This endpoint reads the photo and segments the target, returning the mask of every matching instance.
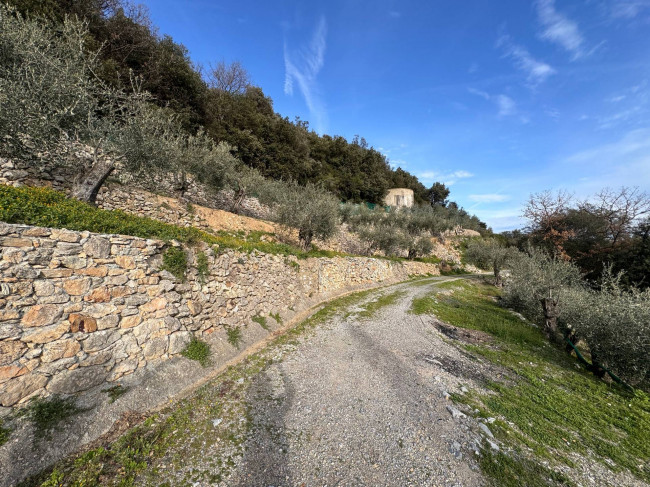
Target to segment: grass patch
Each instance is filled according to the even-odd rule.
[[[571,487],[577,485],[563,474],[552,470],[545,466],[523,457],[510,455],[500,452],[494,452],[487,450],[483,450],[480,459],[480,464],[483,472],[493,481],[494,485],[501,487],[519,487],[523,486],[530,487]]]
[[[209,274],[209,263],[207,255],[203,251],[199,251],[196,255],[196,267],[198,275],[199,280],[202,284],[206,284],[206,279]]]
[[[650,434],[650,396],[641,391],[630,392],[596,378],[577,364],[574,359],[549,344],[540,330],[531,326],[495,302],[496,288],[483,284],[466,282],[449,296],[439,294],[417,305],[417,310],[434,313],[441,320],[456,326],[484,331],[496,338],[497,347],[467,345],[465,349],[508,370],[515,379],[515,385],[493,382],[485,385],[493,393],[485,395],[472,392],[462,395],[459,400],[481,411],[479,415],[499,418],[490,428],[497,437],[513,448],[515,452],[502,453],[486,452],[481,461],[482,469],[493,481],[494,485],[572,485],[551,467],[560,463],[573,466],[576,458],[586,458],[601,463],[613,471],[626,470],[640,479],[650,482]],[[541,464],[540,459],[549,462],[549,468]]]
[[[232,345],[237,348],[239,348],[239,345],[242,339],[242,332],[240,327],[226,327],[227,341]],[[265,322],[266,324],[266,319]]]
[[[32,400],[26,408],[25,413],[34,426],[36,439],[49,438],[53,430],[60,427],[60,423],[66,419],[83,411],[75,403],[74,397],[62,398],[58,396],[53,396],[45,399],[39,398]]]
[[[209,345],[205,342],[195,337],[192,338],[192,339],[186,346],[180,354],[189,359],[194,360],[200,363],[202,367],[207,367],[210,362],[210,357],[211,351]]]
[[[275,320],[277,324],[282,324],[283,321],[279,313],[277,312],[275,313],[270,313],[270,316]]]
[[[4,422],[1,418],[0,421],[0,446],[1,446],[6,443],[9,439],[12,430],[4,426]]]
[[[269,328],[266,317],[259,315],[257,315],[252,317],[252,321],[253,321],[259,324],[263,329],[268,331],[270,329]]]
[[[362,310],[357,313],[357,316],[364,318],[368,318],[372,317],[381,309],[388,306],[392,305],[400,298],[404,295],[404,291],[398,291],[396,292],[382,295],[375,299],[361,306]]]
[[[119,384],[106,389],[103,389],[102,392],[107,393],[110,399],[110,403],[114,403],[117,399],[126,393],[130,389],[127,387],[125,387]]]
[[[171,273],[180,281],[185,281],[185,275],[187,268],[187,254],[182,248],[176,247],[170,247],[163,253],[163,265],[161,266],[161,270],[165,270]]]
[[[181,227],[150,218],[140,217],[117,210],[103,210],[71,198],[66,197],[64,193],[41,187],[14,187],[0,184],[0,221],[12,223],[99,233],[127,235],[166,241],[175,240],[183,243],[192,244],[202,241],[221,249],[231,249],[244,252],[259,251],[263,253],[288,256],[293,255],[301,259],[312,257],[330,257],[346,255],[340,253],[313,249],[307,253],[293,246],[262,240],[263,232],[251,232],[247,235],[243,232],[232,233],[220,232],[214,234],[205,232],[192,227]]]

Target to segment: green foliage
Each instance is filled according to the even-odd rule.
[[[479,460],[482,472],[489,478],[493,487],[573,487],[577,485],[569,479],[566,475],[556,472],[541,464],[517,454],[498,452],[494,452],[488,449],[484,449]]]
[[[495,284],[501,285],[501,271],[508,263],[517,257],[518,252],[516,249],[505,247],[498,239],[478,239],[470,241],[465,252],[464,256],[467,262],[471,263],[484,270],[492,270],[495,278]]]
[[[103,389],[102,392],[107,393],[110,399],[111,403],[115,402],[118,398],[125,394],[130,389],[127,387],[125,387],[120,384],[116,385],[106,389]]]
[[[184,281],[188,263],[187,260],[187,254],[182,248],[171,246],[163,253],[163,265],[161,266],[161,270],[166,270],[174,275],[179,281]]]
[[[300,241],[303,248],[308,251],[312,248],[312,239],[317,238],[325,240],[333,236],[338,230],[338,202],[330,193],[311,183],[307,183],[304,187],[294,183],[276,184],[274,188],[260,197],[261,201],[269,203],[274,210],[276,220],[283,225],[297,229]]]
[[[277,312],[275,313],[270,313],[270,315],[278,324],[282,324],[283,321],[279,313]]]
[[[252,316],[252,321],[256,322],[257,323],[265,330],[269,330],[269,327],[265,316],[257,315],[253,317]]]
[[[196,255],[196,267],[198,274],[199,281],[204,284],[205,284],[207,276],[209,275],[209,263],[208,258],[205,252],[199,251]]]
[[[479,410],[481,416],[498,418],[490,427],[497,438],[507,443],[516,451],[498,454],[485,451],[480,465],[496,485],[566,485],[567,480],[547,469],[559,462],[572,466],[571,454],[589,456],[614,470],[625,469],[644,481],[650,480],[650,472],[642,467],[650,458],[650,438],[645,433],[650,427],[650,396],[640,391],[631,393],[621,387],[612,387],[580,368],[572,358],[547,344],[542,332],[496,304],[491,297],[496,294],[493,287],[466,283],[450,296],[437,295],[433,309],[439,318],[455,326],[483,330],[496,338],[496,346],[465,346],[468,351],[490,361],[506,370],[507,382],[496,381],[486,384],[491,392],[485,395],[471,392],[458,399]],[[543,467],[541,461],[552,463]]]
[[[0,446],[1,446],[6,443],[9,439],[12,430],[4,426],[4,422],[1,418],[0,421]]]
[[[201,241],[218,248],[228,248],[244,252],[260,251],[264,253],[288,256],[292,255],[302,259],[310,257],[330,257],[344,255],[339,253],[313,249],[309,253],[288,245],[261,240],[261,233],[252,232],[248,235],[220,232],[216,235],[207,233],[192,227],[181,227],[146,218],[136,216],[119,211],[102,210],[74,199],[66,197],[63,193],[46,188],[21,187],[17,188],[0,184],[0,220],[5,222],[100,233],[118,234],[169,241],[174,240],[189,244]]]
[[[58,428],[61,422],[70,417],[83,411],[75,403],[74,398],[62,398],[58,396],[52,396],[48,398],[38,398],[31,401],[26,408],[25,413],[34,425],[36,439],[37,438],[49,437],[53,429]]]
[[[240,327],[232,327],[226,326],[227,340],[233,347],[239,348],[239,345],[242,339],[242,332]]]
[[[195,337],[192,338],[192,339],[186,346],[180,354],[184,356],[189,359],[194,360],[200,363],[203,367],[207,367],[210,363],[210,355],[211,353],[209,345],[205,342]]]
[[[593,361],[610,369],[617,375],[632,384],[647,388],[650,381],[650,364],[647,359],[650,354],[650,290],[643,291],[635,289],[624,290],[620,283],[620,279],[607,268],[599,289],[589,288],[581,279],[577,266],[562,260],[554,259],[539,251],[530,251],[529,256],[523,256],[512,263],[511,277],[507,281],[504,296],[505,302],[533,321],[541,324],[544,319],[540,302],[541,298],[550,297],[558,301],[558,325],[565,335],[571,335],[574,341],[582,340],[587,344]]]

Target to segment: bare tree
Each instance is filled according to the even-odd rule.
[[[568,209],[573,199],[573,195],[563,190],[556,193],[548,190],[531,195],[523,210],[523,216],[531,222],[531,230],[533,234],[539,235],[542,239],[550,244],[558,256],[566,260],[568,257],[564,249],[564,244],[573,235],[572,231],[565,228],[564,223],[564,218]]]
[[[615,247],[621,237],[630,233],[636,221],[640,218],[650,213],[650,195],[636,187],[622,187],[617,190],[606,188],[600,191],[591,202],[587,200],[579,204],[579,208],[602,219],[605,223],[606,238],[611,242],[611,246]]]
[[[230,94],[244,94],[251,83],[249,74],[239,61],[236,61],[227,66],[224,61],[220,61],[216,66],[211,66],[208,75],[208,83],[211,88]]]

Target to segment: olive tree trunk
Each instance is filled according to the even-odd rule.
[[[112,161],[102,158],[95,158],[94,162],[90,169],[82,175],[79,179],[73,186],[71,196],[77,199],[85,202],[94,204],[97,196],[98,192],[108,177],[114,171],[115,166]]]
[[[561,338],[557,324],[557,320],[559,315],[558,308],[558,300],[551,298],[542,298],[541,303],[544,314],[544,332],[550,341],[556,343],[561,343]]]

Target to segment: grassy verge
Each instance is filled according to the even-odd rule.
[[[248,391],[258,375],[275,362],[281,361],[284,352],[292,350],[301,338],[317,325],[328,320],[367,297],[373,291],[369,290],[336,299],[306,320],[273,341],[271,345],[229,369],[215,380],[202,387],[191,396],[146,419],[143,423],[131,429],[114,442],[88,451],[59,463],[44,472],[21,483],[21,487],[100,486],[113,486],[128,487],[137,484],[162,486],[218,483],[226,479],[236,460],[244,454],[245,441],[255,430],[266,426],[254,424],[247,399]]]
[[[650,481],[650,405],[650,396],[640,391],[632,393],[598,379],[580,367],[575,360],[548,344],[541,332],[497,304],[494,297],[498,293],[495,287],[463,281],[446,283],[440,286],[455,288],[450,296],[440,293],[414,303],[411,310],[416,313],[432,313],[442,320],[455,326],[484,331],[495,337],[496,341],[490,347],[467,345],[466,350],[511,371],[516,380],[516,385],[493,382],[486,385],[489,394],[471,391],[455,399],[480,411],[479,416],[497,418],[491,429],[510,451],[484,452],[481,462],[483,470],[497,485],[572,485],[559,471],[558,466],[574,467],[582,461],[596,462],[613,471],[626,471],[644,481]]]
[[[397,291],[392,293],[380,295],[377,299],[372,300],[361,306],[361,310],[356,315],[363,318],[371,318],[381,309],[392,305],[405,294],[403,291]]]
[[[100,233],[128,235],[143,238],[159,239],[165,241],[176,240],[190,245],[201,241],[221,249],[232,249],[244,252],[258,251],[270,254],[293,256],[302,259],[310,257],[331,257],[343,254],[315,249],[306,252],[290,245],[264,240],[264,232],[236,233],[218,232],[214,234],[205,232],[192,227],[181,227],[169,224],[153,219],[135,216],[118,210],[112,211],[102,210],[74,199],[66,197],[63,193],[47,188],[25,187],[17,188],[0,184],[0,220],[4,222]]]

